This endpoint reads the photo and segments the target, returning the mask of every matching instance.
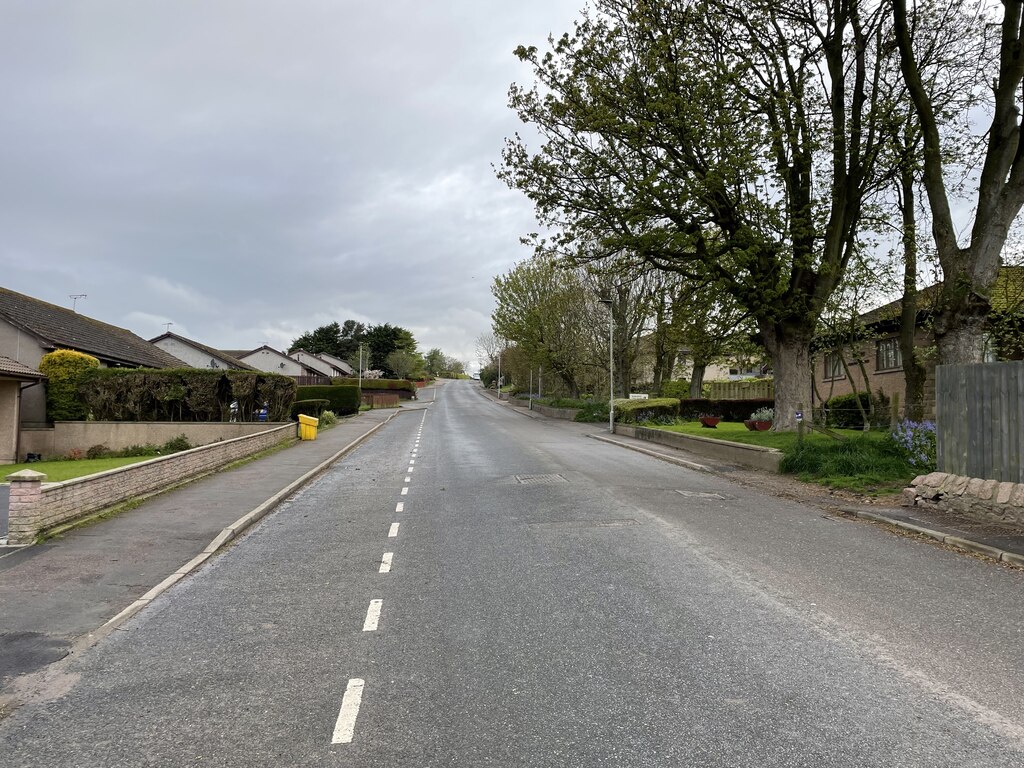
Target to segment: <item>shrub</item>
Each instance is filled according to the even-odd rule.
[[[319,418],[321,412],[329,405],[329,401],[325,399],[309,399],[297,401],[292,405],[291,416],[293,420],[297,420],[298,415],[307,415],[315,418]]]
[[[763,407],[752,412],[749,418],[753,421],[774,421],[774,408],[770,407]]]
[[[662,383],[661,394],[664,397],[671,397],[676,398],[682,401],[689,398],[690,388],[690,382],[683,380],[670,380]]]
[[[93,371],[99,368],[99,359],[73,350],[59,349],[44,355],[39,364],[39,371],[47,376],[46,389],[46,417],[48,421],[83,420],[89,416],[89,409],[79,396],[79,387]]]
[[[660,417],[668,416],[673,420],[678,417],[680,400],[673,398],[652,398],[647,400],[640,400],[618,399],[614,401],[615,413],[615,421],[625,423],[633,423],[651,421]]]
[[[85,456],[82,450],[76,448],[68,451],[66,458],[72,461],[82,460]]]
[[[328,407],[336,415],[349,415],[357,412],[360,404],[360,394],[358,386],[344,385],[331,385],[329,386],[301,386],[297,388],[296,399],[300,401],[322,399],[328,401]]]
[[[336,414],[330,410],[323,410],[319,417],[319,426],[324,427],[331,426],[337,423],[338,419]]]
[[[679,418],[685,421],[693,421],[698,419],[701,414],[712,413],[720,415],[725,422],[741,422],[748,419],[752,410],[763,408],[770,408],[774,407],[774,401],[769,399],[713,400],[702,398],[698,399],[685,399],[680,401]]]
[[[608,422],[609,418],[609,404],[605,401],[586,401],[579,407],[579,411],[574,418],[574,422],[589,423]]]
[[[159,449],[162,454],[174,453],[190,449],[192,447],[186,436],[183,433],[169,440]]]
[[[87,459],[95,459],[105,457],[110,453],[110,449],[105,444],[97,444],[88,448],[85,455]]]
[[[916,422],[905,420],[896,425],[890,435],[890,439],[896,447],[904,456],[910,465],[918,469],[932,471],[936,470],[937,462],[937,443],[936,424],[931,421]]]
[[[397,391],[401,398],[414,399],[416,391],[415,383],[409,380],[401,379],[370,379],[364,374],[362,388],[364,392],[383,391]],[[359,379],[355,378],[339,377],[331,380],[333,385],[359,386]]]
[[[874,415],[870,420],[870,426],[876,427],[885,426],[889,421],[889,398],[880,391],[874,395],[864,392],[836,396],[828,400],[826,404],[827,422],[830,427],[856,429],[864,427],[864,422],[857,404],[858,398],[866,414],[873,403],[875,411]]]

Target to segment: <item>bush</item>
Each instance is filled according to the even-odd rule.
[[[105,444],[97,444],[88,448],[85,455],[87,459],[95,459],[102,458],[110,454],[110,450]]]
[[[679,418],[685,421],[695,421],[703,414],[713,413],[721,416],[724,421],[731,422],[741,422],[749,419],[752,411],[764,408],[773,408],[775,401],[768,399],[714,400],[702,398],[698,399],[685,399],[680,401]]]
[[[89,409],[79,396],[79,387],[93,371],[99,368],[99,360],[89,355],[72,350],[59,349],[42,356],[38,367],[40,372],[47,376],[46,389],[46,417],[48,421],[85,420],[89,414]]]
[[[192,447],[186,436],[183,433],[167,441],[164,445],[160,447],[160,454],[174,453],[190,449]]]
[[[327,427],[336,424],[338,420],[337,416],[332,410],[323,410],[319,417],[319,427]]]
[[[299,400],[292,404],[291,415],[292,420],[297,420],[299,414],[319,418],[321,412],[329,405],[329,401],[325,399],[310,399],[306,400]]]
[[[655,420],[664,417],[668,417],[674,420],[678,417],[680,401],[675,398],[653,398],[645,400],[618,399],[614,401],[615,413],[615,421],[625,423],[635,423]]]
[[[682,380],[670,380],[662,383],[661,394],[664,397],[671,397],[676,398],[682,401],[689,398],[690,388],[690,382]]]
[[[335,415],[350,415],[358,412],[360,401],[360,394],[358,386],[344,385],[332,385],[328,386],[298,386],[296,397],[297,401],[322,399],[327,401],[329,410],[333,411]]]
[[[402,379],[368,379],[364,377],[362,381],[362,388],[364,392],[385,391],[397,391],[400,397],[407,399],[414,399],[416,395],[416,387],[413,381]],[[333,385],[359,386],[359,378],[338,377],[331,380]]]
[[[826,402],[827,423],[829,427],[857,429],[863,428],[864,422],[857,404],[858,398],[866,414],[873,403],[875,411],[874,415],[870,420],[870,426],[875,427],[886,426],[889,422],[889,398],[880,391],[874,395],[864,392],[853,394],[835,396]]]
[[[609,419],[609,407],[607,401],[585,401],[580,407],[573,421],[584,423],[596,423],[603,422],[607,423]]]
[[[890,435],[890,439],[895,446],[903,455],[910,465],[920,470],[935,471],[937,464],[937,443],[936,424],[931,421],[916,422],[905,420],[895,426]]]

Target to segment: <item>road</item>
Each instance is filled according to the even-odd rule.
[[[470,381],[444,385],[428,410],[401,415],[198,574],[180,583],[99,645],[51,670],[37,697],[0,722],[0,752],[5,766],[806,766],[1003,766],[1024,764],[1023,573],[767,495],[711,474],[694,472],[585,437],[601,427],[529,419],[481,396]]]

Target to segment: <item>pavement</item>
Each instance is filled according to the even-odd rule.
[[[390,420],[407,410],[423,410],[430,402],[417,401],[398,409],[370,410],[351,417],[326,430],[320,430],[316,441],[304,441],[231,469],[215,473],[145,500],[136,508],[103,520],[82,524],[32,547],[0,548],[0,710],[5,686],[18,676],[34,672],[82,647],[88,647],[230,542],[236,536]]]
[[[920,507],[907,508],[887,505],[872,499],[870,503],[856,503],[792,478],[787,485],[791,488],[800,487],[800,501],[869,521],[894,527],[904,534],[923,536],[938,543],[990,557],[997,561],[1024,567],[1024,531],[1012,524],[977,520],[940,510]],[[620,435],[610,436],[605,429],[602,433],[595,433],[596,424],[582,424],[577,427],[588,436],[688,468],[719,474],[749,484],[750,476],[756,475],[763,479],[764,473],[753,470],[744,471],[737,467],[683,450]],[[501,401],[489,390],[480,390],[484,395],[514,412],[529,418],[547,421],[552,419],[529,409],[509,405],[506,401]],[[763,486],[764,492],[773,493],[773,487]]]
[[[429,398],[397,409],[367,411],[320,432],[316,441],[303,442],[235,468],[214,474],[146,500],[136,508],[107,519],[73,528],[39,545],[12,550],[0,548],[0,709],[5,688],[17,677],[35,672],[79,649],[90,646],[227,545],[232,539],[402,411],[427,408]],[[874,504],[843,504],[823,496],[821,505],[1003,561],[1024,567],[1024,531],[971,521],[931,510],[890,508]],[[596,425],[558,421],[560,426],[683,466],[737,479],[738,469],[684,451],[619,436],[595,434]],[[527,409],[508,406],[511,411],[532,419],[555,421]],[[814,498],[802,497],[800,501],[816,503]]]

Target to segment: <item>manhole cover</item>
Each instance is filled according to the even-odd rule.
[[[676,493],[689,498],[699,498],[710,499],[727,500],[735,497],[733,497],[718,493],[681,490],[676,490]]]
[[[567,482],[566,478],[559,474],[531,474],[529,475],[515,475],[516,480],[521,484],[532,485],[554,484]]]

